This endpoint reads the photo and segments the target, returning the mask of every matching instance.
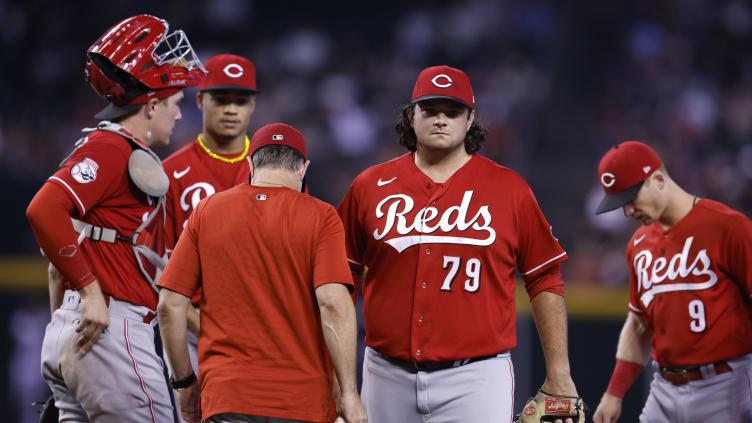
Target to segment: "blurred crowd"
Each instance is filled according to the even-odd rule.
[[[250,131],[270,122],[285,122],[300,128],[306,138],[312,163],[309,184],[312,194],[337,205],[354,177],[368,166],[402,154],[393,127],[400,110],[409,100],[417,73],[426,66],[444,64],[461,68],[469,74],[475,90],[478,117],[490,131],[481,153],[518,172],[529,181],[555,233],[571,258],[563,266],[564,280],[580,283],[623,285],[628,281],[624,247],[635,226],[618,211],[597,217],[592,214],[602,194],[597,179],[597,162],[610,146],[630,138],[648,142],[659,151],[670,174],[690,192],[724,202],[748,215],[752,209],[752,67],[752,5],[743,0],[638,0],[629,2],[496,0],[350,3],[293,3],[238,0],[219,0],[199,3],[128,1],[71,4],[53,12],[42,2],[0,1],[0,39],[4,65],[0,71],[0,171],[3,194],[12,207],[2,209],[5,239],[0,254],[37,254],[38,248],[23,213],[31,198],[80,136],[80,128],[96,124],[93,116],[104,104],[82,80],[86,50],[99,34],[124,17],[145,12],[167,19],[171,27],[185,30],[202,60],[218,53],[236,53],[250,58],[256,64],[259,93]],[[174,131],[171,146],[157,151],[163,158],[195,138],[202,125],[193,90],[188,90],[182,106],[183,118]]]

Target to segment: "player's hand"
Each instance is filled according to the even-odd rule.
[[[98,282],[94,282],[78,290],[81,297],[80,312],[82,317],[80,323],[76,328],[76,332],[81,333],[76,345],[82,355],[87,353],[95,343],[100,335],[110,324],[110,318],[106,304]]]
[[[200,391],[198,382],[196,381],[187,388],[178,390],[178,399],[179,401],[181,414],[186,423],[201,423],[201,414],[199,409],[200,399]]]
[[[622,404],[622,399],[605,392],[597,408],[593,417],[595,423],[615,423],[620,415]]]
[[[541,388],[541,390],[547,393],[555,395],[565,395],[577,397],[579,396],[571,376],[568,374],[565,376],[554,377],[549,375],[544,382]],[[575,423],[571,417],[566,419],[558,419],[554,420],[554,423]]]
[[[367,423],[368,419],[365,410],[357,393],[358,392],[342,392],[340,396],[339,403],[340,412],[346,423]]]

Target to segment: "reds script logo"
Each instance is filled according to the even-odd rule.
[[[390,195],[379,202],[376,208],[376,218],[385,220],[383,230],[375,229],[373,235],[375,240],[379,240],[385,237],[394,229],[400,236],[384,241],[400,253],[413,245],[434,243],[439,244],[458,244],[482,246],[492,245],[496,238],[495,230],[490,226],[492,220],[488,205],[481,206],[472,218],[468,220],[468,214],[474,191],[466,191],[464,195],[460,206],[452,206],[447,208],[440,217],[437,207],[426,207],[418,211],[410,223],[405,216],[414,209],[414,200],[409,196],[402,194]],[[448,233],[456,229],[463,232],[472,229],[477,232],[484,232],[488,235],[485,239],[440,235],[407,235],[413,232],[421,234],[430,234],[439,230],[444,233]],[[382,210],[387,207],[386,213]]]
[[[197,182],[184,189],[180,197],[180,205],[182,210],[187,212],[188,211],[194,209],[201,200],[212,195],[216,192],[215,188],[210,184],[205,182]],[[190,204],[188,204],[187,200],[190,195]],[[183,225],[187,222],[187,218]]]
[[[675,255],[669,260],[664,257],[657,257],[654,262],[652,252],[646,250],[640,251],[635,257],[633,263],[638,285],[638,293],[642,292],[640,300],[647,308],[656,294],[679,291],[702,290],[714,286],[718,280],[717,274],[711,268],[711,262],[706,249],[700,250],[690,264],[689,256],[694,238],[692,235],[686,239],[681,253]],[[702,281],[667,284],[661,284],[665,280],[675,281],[679,278],[686,279],[690,274],[698,278],[705,277]]]

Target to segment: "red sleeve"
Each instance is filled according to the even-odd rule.
[[[196,290],[201,286],[201,266],[198,245],[198,236],[201,216],[209,197],[201,201],[191,215],[164,270],[157,284],[159,286],[181,294],[191,299]]]
[[[567,256],[552,233],[552,229],[542,213],[530,187],[520,198],[516,215],[516,220],[518,235],[517,265],[522,278],[531,277],[540,272],[544,271],[555,264],[566,260]]]
[[[313,283],[314,288],[327,283],[342,283],[352,290],[354,286],[347,262],[345,250],[345,238],[343,225],[334,209],[327,205],[323,220],[320,224],[316,248],[314,255]]]
[[[78,213],[77,208],[72,198],[64,192],[60,186],[48,181],[42,187],[32,200],[27,209],[26,214],[38,242],[47,257],[54,266],[60,270],[73,289],[79,289],[87,285],[96,279],[81,252],[77,240],[78,236],[73,228],[70,218]]]
[[[354,284],[353,298],[356,302],[360,286],[361,279],[365,269],[362,256],[365,245],[365,241],[358,215],[358,200],[355,192],[357,179],[351,186],[337,210],[344,226],[346,251],[348,263],[350,267],[352,279]]]
[[[525,283],[525,288],[531,300],[540,293],[544,291],[550,292],[564,297],[563,285],[564,283],[560,271],[559,263],[556,263],[552,266],[547,267],[545,271],[527,277],[523,276]]]
[[[645,314],[642,308],[642,304],[639,299],[638,290],[638,284],[635,273],[631,257],[631,253],[630,248],[635,235],[633,235],[628,244],[626,255],[627,265],[630,270],[629,291],[629,295],[630,297],[628,306],[629,310],[639,315]]]
[[[122,137],[112,133],[99,131],[91,134],[86,142],[76,149],[69,159],[49,180],[59,185],[70,196],[81,217],[99,203],[111,196],[117,189],[122,189],[123,181],[129,180],[127,173],[127,164],[132,150],[127,141]]]

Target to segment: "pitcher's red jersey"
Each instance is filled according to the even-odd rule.
[[[475,153],[446,183],[435,183],[414,164],[414,154],[407,154],[388,162],[369,168],[356,178],[338,209],[345,227],[348,257],[355,268],[368,267],[363,289],[367,345],[388,356],[419,361],[440,361],[488,355],[512,348],[516,345],[515,308],[516,268],[527,279],[553,268],[566,258],[566,254],[558,244],[528,185],[517,173]],[[544,290],[562,293],[560,277],[528,288],[531,298]]]
[[[665,367],[701,365],[752,353],[752,317],[750,313],[750,293],[752,289],[752,222],[745,216],[713,200],[701,199],[684,218],[668,230],[664,230],[657,222],[637,230],[627,246],[627,259],[631,267],[629,310],[642,316],[653,331],[653,358]]]
[[[170,186],[167,196],[167,231],[166,242],[169,253],[173,249],[190,215],[200,200],[239,184],[249,182],[250,170],[250,154],[235,163],[228,163],[209,156],[201,147],[196,139],[171,155],[164,161],[163,166],[170,180]],[[227,158],[236,157],[239,154],[220,155]]]

